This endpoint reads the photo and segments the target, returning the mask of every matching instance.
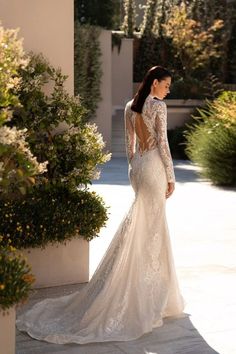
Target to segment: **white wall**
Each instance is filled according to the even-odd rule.
[[[20,37],[24,37],[24,47],[26,51],[33,51],[36,53],[42,52],[54,67],[61,67],[63,74],[70,75],[67,80],[65,86],[69,93],[74,94],[74,7],[73,0],[0,0],[0,20],[5,28],[20,28]]]
[[[121,47],[119,52],[117,47],[114,47],[112,53],[112,98],[113,112],[117,108],[123,108],[127,102],[133,97],[133,39],[122,39]]]

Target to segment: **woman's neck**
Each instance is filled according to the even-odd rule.
[[[160,100],[162,99],[153,91],[155,91],[152,86],[150,94],[153,98],[155,97],[159,99]]]

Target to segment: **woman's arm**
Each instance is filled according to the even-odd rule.
[[[167,135],[167,111],[166,104],[162,101],[158,102],[155,102],[154,108],[155,112],[153,112],[155,115],[155,124],[157,136],[157,140],[159,148],[160,153],[165,167],[167,177],[167,181],[170,182],[174,183],[175,181],[175,176],[174,172],[173,163],[170,151],[169,146]]]

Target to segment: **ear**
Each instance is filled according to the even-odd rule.
[[[160,82],[156,79],[154,79],[153,81],[153,85],[155,88],[158,84]]]

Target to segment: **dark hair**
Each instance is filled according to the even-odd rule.
[[[138,90],[134,97],[133,102],[131,106],[131,110],[136,111],[134,112],[142,113],[142,109],[145,101],[148,95],[150,94],[151,90],[151,86],[154,80],[156,79],[159,81],[172,76],[170,72],[168,70],[161,66],[154,66],[147,72],[141,84],[140,85]]]

